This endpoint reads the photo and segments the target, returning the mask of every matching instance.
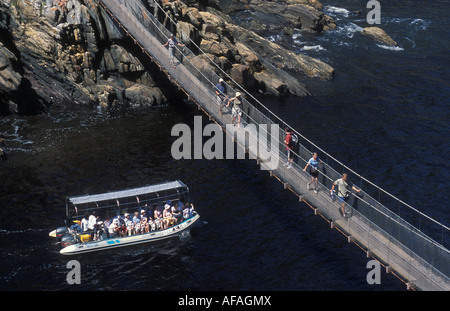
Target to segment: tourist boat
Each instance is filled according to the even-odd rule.
[[[179,235],[183,232],[191,229],[199,221],[200,217],[189,202],[189,188],[182,182],[177,180],[144,187],[92,195],[68,197],[66,201],[66,226],[57,228],[48,234],[52,237],[57,238],[62,247],[60,253],[64,255],[71,255],[104,250],[158,241]],[[123,218],[125,214],[133,215],[136,211],[140,214],[142,210],[149,213],[156,209],[170,208],[168,207],[179,206],[182,214],[175,223],[161,228],[157,225],[149,225],[149,231],[144,233],[135,233],[123,227],[111,226],[111,222],[118,223],[117,219]],[[96,225],[94,230],[82,231],[80,225],[83,218],[87,218],[87,215],[94,215]]]

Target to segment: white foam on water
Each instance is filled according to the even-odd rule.
[[[350,22],[350,23],[340,26],[334,31],[335,33],[343,35],[349,38],[353,38],[354,34],[363,31],[363,28],[359,26],[354,23]]]
[[[315,45],[313,46],[303,46],[301,49],[305,51],[309,51],[311,50],[318,51],[327,50],[320,45]]]
[[[344,8],[337,7],[333,6],[325,6],[324,8],[326,13],[327,13],[331,15],[339,15],[343,17],[348,17],[350,13],[350,11]]]
[[[12,230],[0,229],[0,234],[8,235],[11,234],[19,234],[31,232],[37,232],[50,231],[47,229],[43,229],[27,228],[29,229],[17,230]]]
[[[276,42],[281,40],[282,39],[281,35],[271,35],[268,37],[266,37],[266,39],[272,42]]]
[[[396,46],[390,46],[379,44],[376,45],[379,46],[379,47],[387,50],[398,51],[403,51],[404,49],[400,47]]]
[[[409,24],[413,25],[422,30],[426,30],[428,27],[430,23],[421,19],[415,19]]]

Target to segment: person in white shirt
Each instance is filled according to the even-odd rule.
[[[82,232],[84,232],[88,231],[89,221],[88,223],[87,216],[84,216],[81,221],[81,226]]]
[[[135,227],[133,222],[130,218],[129,213],[125,213],[124,215],[125,217],[124,221],[127,229],[127,235],[130,236],[134,234],[135,233],[134,228]]]
[[[90,230],[94,230],[97,223],[97,219],[95,211],[89,216],[88,225],[88,229]]]
[[[119,220],[116,218],[115,217],[108,228],[109,235],[111,238],[116,236],[118,232]]]

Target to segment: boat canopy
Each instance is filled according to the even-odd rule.
[[[99,202],[108,200],[124,198],[133,197],[146,194],[157,193],[175,189],[177,190],[180,188],[185,189],[185,191],[188,191],[188,187],[181,181],[177,180],[177,181],[166,182],[149,186],[142,187],[105,193],[101,194],[80,196],[72,197],[68,197],[68,201],[74,205],[84,204],[94,202]]]

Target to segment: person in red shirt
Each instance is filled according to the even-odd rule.
[[[288,128],[286,128],[285,131],[286,135],[284,143],[285,143],[286,147],[288,160],[287,161],[284,165],[285,166],[289,169],[293,167],[292,165],[293,161],[293,147],[294,145],[292,139],[292,131]]]

